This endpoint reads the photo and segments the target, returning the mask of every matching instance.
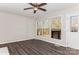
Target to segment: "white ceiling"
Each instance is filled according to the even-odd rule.
[[[48,12],[45,12],[38,10],[36,14],[33,14],[33,10],[26,10],[26,11],[22,9],[29,7],[32,7],[27,3],[0,3],[0,11],[2,12],[6,12],[20,15],[26,16],[31,18],[35,16],[33,15],[37,16],[36,15],[44,16],[44,15],[52,12],[52,13],[56,11],[60,10],[71,7],[78,5],[79,4],[73,3],[47,3],[47,5],[42,7],[48,10],[46,11]]]

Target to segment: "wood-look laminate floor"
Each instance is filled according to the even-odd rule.
[[[75,54],[79,54],[78,51],[73,49],[67,48],[60,46],[56,46],[53,44],[39,40],[31,39],[33,40],[29,40],[17,42],[11,43],[0,45],[0,47],[8,47],[8,48],[10,55],[64,55]],[[71,52],[70,53],[70,51],[71,51]],[[73,52],[74,51],[76,52]]]

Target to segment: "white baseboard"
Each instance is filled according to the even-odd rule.
[[[27,40],[35,39],[33,38],[27,38],[25,39],[19,39],[13,40],[1,41],[0,44],[4,44],[9,43],[17,42]]]
[[[56,46],[60,46],[67,47],[65,44],[61,44],[56,42],[51,41],[51,39],[49,40],[48,38],[40,37],[41,38],[37,37],[36,38],[37,40],[41,40],[44,41],[55,44]],[[55,40],[54,38],[53,40]]]
[[[59,44],[46,40],[38,39],[39,40],[40,40],[51,43],[55,44],[56,46],[60,46],[67,47],[65,45]]]

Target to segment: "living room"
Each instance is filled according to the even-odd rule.
[[[0,44],[1,52],[0,54],[3,55],[78,55],[79,53],[79,24],[78,26],[79,22],[79,3],[0,3],[0,29],[1,27],[0,32]]]

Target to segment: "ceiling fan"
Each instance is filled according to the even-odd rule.
[[[24,9],[24,10],[33,9],[33,10],[35,14],[37,10],[47,11],[45,10],[47,9],[41,8],[41,7],[45,5],[47,5],[47,3],[43,3],[39,4],[37,3],[28,3],[33,7],[25,8]]]

